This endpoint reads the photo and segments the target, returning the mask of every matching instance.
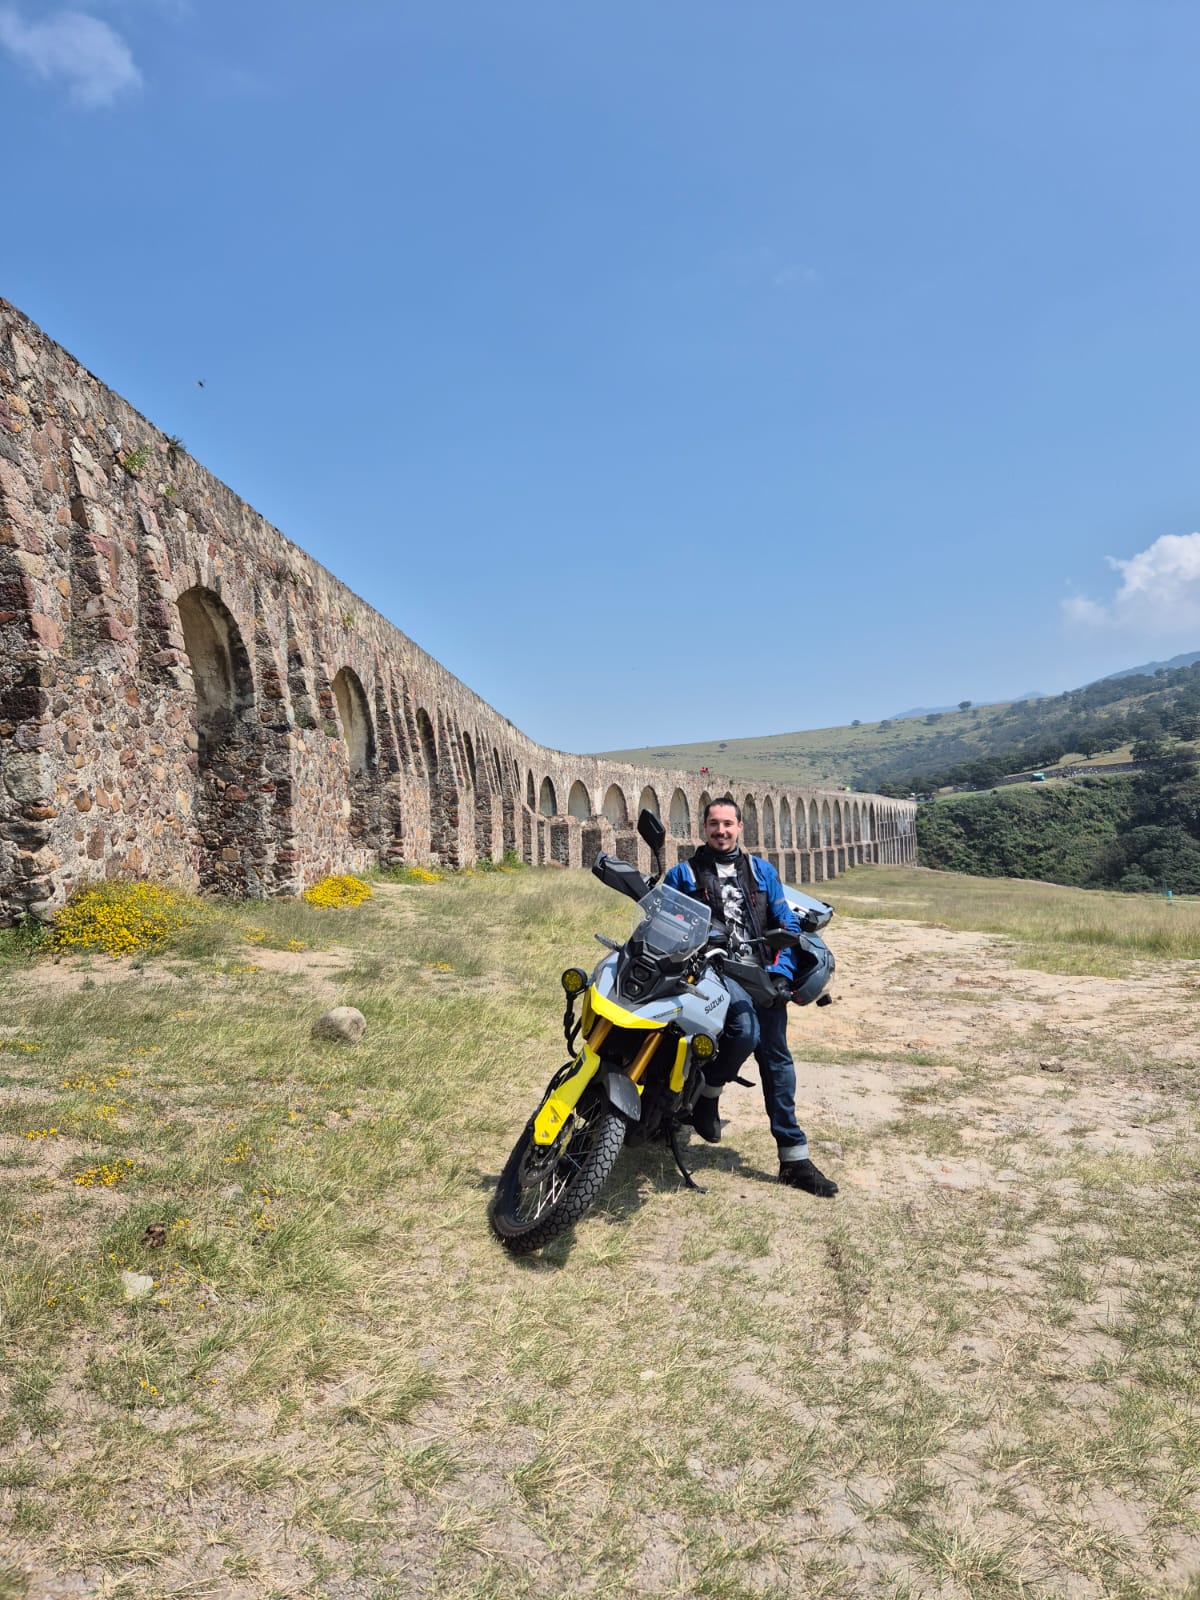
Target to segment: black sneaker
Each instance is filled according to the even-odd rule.
[[[690,1121],[695,1131],[704,1141],[715,1144],[721,1141],[721,1123],[719,1115],[719,1100],[715,1097],[702,1095],[695,1103],[692,1109]]]
[[[806,1158],[802,1160],[781,1162],[778,1181],[782,1184],[799,1188],[817,1197],[830,1198],[838,1193],[838,1184],[825,1176],[814,1164],[811,1160]]]

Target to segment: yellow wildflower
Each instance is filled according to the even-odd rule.
[[[162,948],[172,937],[200,914],[199,904],[177,890],[145,882],[110,881],[91,885],[77,891],[54,918],[54,944],[57,949],[87,952],[96,951],[119,957]]]
[[[372,894],[371,888],[360,879],[348,876],[328,876],[303,892],[303,898],[312,905],[324,908],[339,908],[357,906]]]
[[[83,1187],[112,1187],[141,1172],[135,1162],[127,1158],[122,1158],[110,1163],[102,1163],[76,1173],[73,1178],[73,1184]]]

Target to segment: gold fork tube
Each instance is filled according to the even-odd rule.
[[[661,1030],[651,1034],[638,1052],[627,1071],[627,1076],[632,1083],[636,1084],[640,1083],[650,1061],[664,1036]]]
[[[594,1052],[598,1050],[612,1029],[612,1021],[607,1018],[599,1018],[593,1024],[591,1031],[586,1037],[588,1045]]]

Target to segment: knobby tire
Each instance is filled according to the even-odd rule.
[[[612,1171],[625,1138],[625,1121],[613,1111],[603,1089],[593,1082],[583,1093],[561,1150],[543,1157],[533,1144],[532,1119],[519,1138],[501,1174],[489,1214],[492,1232],[512,1254],[527,1254],[542,1247],[574,1225],[594,1203]]]

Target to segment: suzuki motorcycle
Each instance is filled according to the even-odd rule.
[[[758,1004],[829,1002],[823,991],[834,968],[833,957],[815,931],[831,917],[833,908],[789,888],[785,892],[806,932],[771,930],[760,942],[765,966],[729,958],[724,928],[713,924],[708,905],[659,883],[665,832],[659,818],[643,810],[636,829],[653,851],[656,873],[648,882],[633,865],[601,853],[591,870],[603,883],[638,902],[634,927],[624,944],[596,935],[608,951],[589,977],[581,968],[567,968],[561,979],[566,998],[563,1028],[570,1059],[555,1073],[504,1166],[488,1215],[493,1233],[514,1255],[536,1251],[575,1224],[594,1203],[610,1175],[623,1145],[665,1139],[686,1185],[699,1189],[681,1159],[677,1136],[701,1090],[703,1064],[715,1055],[730,1000],[722,977],[735,978]],[[771,971],[769,965],[784,948],[796,950],[796,977]]]

